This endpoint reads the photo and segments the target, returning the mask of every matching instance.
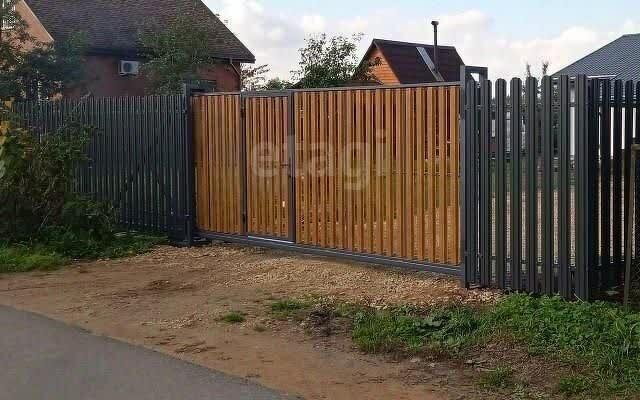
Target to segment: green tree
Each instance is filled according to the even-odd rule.
[[[241,82],[243,91],[249,91],[262,90],[265,83],[267,79],[265,76],[270,70],[268,65],[265,64],[263,65],[254,66],[250,64],[241,64]]]
[[[541,63],[541,67],[542,77],[547,76],[548,74],[549,65],[550,65],[549,61],[544,61]],[[532,72],[532,68],[531,64],[527,63],[525,68],[526,70],[526,78],[529,78],[534,76]]]
[[[290,82],[279,78],[273,78],[268,81],[263,85],[262,89],[265,90],[284,90],[289,89],[294,85]]]
[[[305,46],[300,49],[300,57],[299,68],[291,73],[298,82],[295,86],[303,88],[319,88],[343,86],[351,80],[367,81],[372,79],[371,70],[374,64],[366,62],[361,63],[358,51],[358,44],[364,35],[360,34],[349,36],[340,36],[329,37],[325,34],[307,38]]]
[[[155,92],[159,94],[170,94],[179,92],[183,83],[198,80],[198,74],[201,69],[216,62],[212,55],[209,44],[209,34],[186,17],[178,17],[164,29],[151,29],[141,35],[141,40],[144,50],[143,54],[147,59],[142,68],[149,79]]]
[[[15,7],[19,0],[2,0],[0,4],[0,97],[5,99],[12,98],[19,100],[33,100],[50,98],[62,92],[66,88],[72,86],[83,78],[82,57],[86,42],[82,33],[70,36],[68,40],[52,43],[41,43],[29,33],[28,24],[17,11]]]

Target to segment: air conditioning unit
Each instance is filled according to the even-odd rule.
[[[139,74],[140,66],[140,62],[136,61],[131,61],[121,60],[120,63],[119,74],[122,76],[126,76],[130,75],[135,76]]]

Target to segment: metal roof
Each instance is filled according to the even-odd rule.
[[[575,76],[579,74],[583,74],[592,77],[610,77],[613,79],[640,81],[640,34],[631,34],[623,36],[588,55],[555,73],[554,76],[564,75]]]

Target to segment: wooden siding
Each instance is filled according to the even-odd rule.
[[[368,60],[373,63],[378,58],[380,58],[380,64],[372,68],[372,73],[382,85],[391,85],[400,83],[398,79],[385,58],[378,48],[372,50]]]

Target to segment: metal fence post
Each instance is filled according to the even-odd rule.
[[[466,91],[467,75],[466,66],[460,66],[460,89],[459,130],[460,164],[460,208],[461,208],[459,225],[461,234],[460,237],[460,251],[462,263],[461,267],[462,271],[462,277],[461,282],[463,287],[468,287],[467,274],[466,275],[467,265],[467,259],[466,250],[467,236],[466,232],[467,226],[467,204],[466,200],[467,192],[466,188],[467,184],[467,174],[466,169],[467,161],[466,112],[467,104]]]
[[[589,299],[589,274],[590,270],[589,249],[589,216],[589,197],[594,195],[588,192],[589,182],[588,150],[589,140],[589,113],[588,82],[586,76],[580,74],[576,80],[575,88],[576,110],[575,124],[576,140],[576,169],[577,173],[576,216],[576,267],[574,279],[576,297],[585,301]]]
[[[185,84],[183,92],[183,101],[185,102],[186,118],[185,143],[185,153],[186,153],[184,170],[186,175],[185,184],[186,188],[185,205],[185,239],[188,246],[193,246],[193,235],[195,228],[195,213],[196,207],[195,184],[194,138],[194,131],[193,110],[191,101],[193,92],[196,89],[190,85]]]

